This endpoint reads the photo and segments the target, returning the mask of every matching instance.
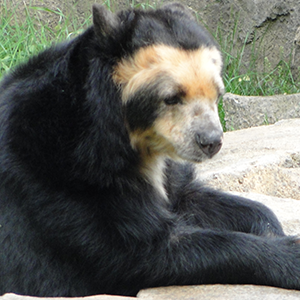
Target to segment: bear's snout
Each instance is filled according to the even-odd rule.
[[[205,131],[197,132],[195,135],[196,142],[197,144],[201,149],[209,158],[213,157],[216,153],[218,153],[222,146],[223,140],[223,132],[219,130],[212,130],[214,131],[206,132]]]

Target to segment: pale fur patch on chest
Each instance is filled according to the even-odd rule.
[[[143,174],[145,178],[158,192],[165,200],[168,200],[168,196],[164,186],[165,180],[165,175],[164,171],[166,166],[165,161],[165,157],[159,156],[157,156],[150,161],[149,160],[147,164],[142,165],[141,169],[141,173]]]

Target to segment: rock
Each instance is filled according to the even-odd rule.
[[[226,192],[233,192],[251,199],[261,201],[274,210],[283,225],[284,229],[287,234],[300,234],[300,140],[300,119],[295,119],[291,120],[284,120],[272,125],[252,128],[224,133],[224,145],[220,152],[212,159],[197,166],[198,174],[198,178],[205,184]]]
[[[85,297],[64,298],[55,297],[51,298],[44,298],[27,296],[19,295],[11,293],[0,296],[0,300],[47,300],[65,300],[69,299],[84,300],[133,300],[137,298],[133,297],[127,297],[117,296],[105,295],[101,295]]]
[[[228,45],[227,49],[235,58],[238,54],[243,57],[241,66],[245,70],[251,65],[256,64],[259,71],[268,71],[268,63],[272,69],[282,60],[290,64],[294,70],[294,75],[299,75],[300,56],[299,31],[297,31],[300,25],[300,9],[299,0],[222,0],[204,0],[200,1],[196,0],[187,0],[183,1],[198,12],[200,21],[207,25],[207,26],[213,34],[217,33],[222,44]]]
[[[187,286],[178,286],[163,288],[155,288],[141,291],[138,295],[138,299],[153,300],[195,300],[193,299],[210,300],[216,299],[225,300],[292,300],[296,300],[300,299],[300,291],[295,291],[276,288],[263,286],[243,285],[220,285]]]
[[[300,199],[300,119],[283,120],[273,125],[250,128],[231,132],[224,133],[224,144],[220,152],[212,159],[198,165],[199,175],[199,179],[205,183],[226,191],[249,192],[255,192],[277,197]]]
[[[263,97],[257,96],[242,96],[226,93],[223,97],[223,106],[225,113],[226,131],[233,130],[271,124],[283,119],[300,118],[300,94],[267,96]]]
[[[207,300],[217,299],[224,300],[262,300],[260,299],[269,300],[295,300],[300,299],[300,291],[295,291],[263,286],[243,285],[221,285],[218,284],[214,285],[188,286],[177,286],[154,288],[140,291],[137,296],[137,298],[104,295],[92,296],[88,297],[68,298],[75,300],[131,300],[135,299],[156,300],[192,300],[196,299]],[[13,294],[6,294],[0,298],[0,300],[37,300],[41,299],[46,300],[58,300],[69,299],[67,298],[43,298],[24,296]]]

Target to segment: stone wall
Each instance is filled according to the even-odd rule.
[[[295,74],[298,73],[298,68],[300,65],[300,6],[299,0],[224,0],[220,1],[216,0],[187,0],[186,2],[199,13],[200,19],[209,27],[212,32],[216,32],[217,28],[221,28],[220,35],[223,41],[227,40],[230,41],[233,34],[235,42],[232,54],[234,55],[241,50],[244,43],[246,41],[245,50],[243,56],[244,67],[247,68],[251,59],[257,60],[257,65],[263,70],[266,60],[270,63],[271,67],[275,67],[282,58],[287,62],[291,61],[291,64]],[[252,57],[253,53],[258,57]]]
[[[228,93],[223,96],[223,107],[225,114],[226,130],[228,131],[252,127],[273,124],[278,121],[284,119],[300,118],[300,94],[265,96],[262,97],[258,96],[241,96]]]

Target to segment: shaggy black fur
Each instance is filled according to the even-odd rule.
[[[95,16],[95,25],[73,40],[51,48],[17,68],[4,78],[0,86],[0,294],[10,292],[40,296],[80,296],[104,293],[134,295],[142,288],[179,284],[226,283],[250,283],[300,289],[300,246],[297,239],[285,236],[274,214],[261,204],[204,188],[194,180],[193,167],[188,164],[182,165],[169,161],[166,171],[167,202],[139,172],[140,156],[131,146],[124,119],[119,91],[112,79],[112,68],[120,58],[131,55],[138,49],[155,43],[188,49],[213,46],[214,42],[180,5],[172,5],[155,11],[123,11],[107,25]],[[154,117],[145,117],[146,122],[153,122]],[[137,122],[144,123],[139,114]],[[135,126],[132,115],[131,126]]]

